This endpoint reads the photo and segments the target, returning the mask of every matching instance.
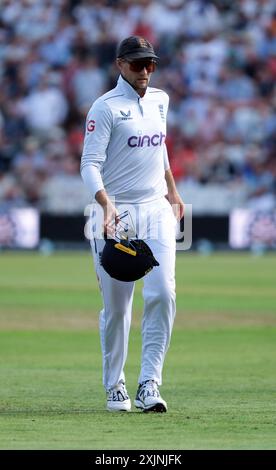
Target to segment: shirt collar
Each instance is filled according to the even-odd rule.
[[[121,90],[130,98],[135,99],[139,98],[138,99],[142,98],[128,82],[120,75],[118,79],[117,86]],[[147,95],[147,90],[146,92],[143,98]]]

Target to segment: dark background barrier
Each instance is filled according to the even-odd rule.
[[[63,242],[78,243],[85,242],[84,229],[86,221],[85,216],[55,216],[47,214],[41,214],[40,237],[42,239],[47,239],[56,242]],[[202,239],[206,239],[214,243],[219,243],[228,244],[229,216],[211,216],[205,215],[203,216],[194,216],[192,224],[192,237],[193,243]]]
[[[84,231],[84,226],[86,222],[84,216],[63,216],[61,215],[55,216],[47,214],[42,214],[40,221],[40,239],[48,239],[54,242],[85,242]]]

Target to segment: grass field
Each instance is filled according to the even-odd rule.
[[[101,355],[97,324],[101,303],[90,253],[59,253],[48,257],[36,254],[0,253],[0,449],[7,449],[272,449],[276,449],[276,268],[276,255],[270,254],[258,258],[248,254],[214,254],[210,256],[200,256],[193,253],[177,254],[177,289],[178,311],[173,335],[164,370],[164,384],[161,391],[169,406],[168,414],[144,414],[134,410],[130,413],[117,414],[105,412],[105,394],[101,384]],[[133,319],[126,370],[128,391],[133,399],[136,390],[141,348],[140,325],[142,311],[141,280],[137,284],[133,313]]]

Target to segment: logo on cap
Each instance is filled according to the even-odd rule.
[[[148,48],[149,46],[149,45],[145,39],[141,37],[139,39],[139,44],[141,47]]]

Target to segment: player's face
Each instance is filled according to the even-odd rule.
[[[122,59],[118,59],[117,62],[119,68],[122,75],[133,87],[137,91],[140,96],[143,96],[149,83],[151,75],[155,70],[156,64],[152,59],[145,58],[133,61],[129,61]]]

